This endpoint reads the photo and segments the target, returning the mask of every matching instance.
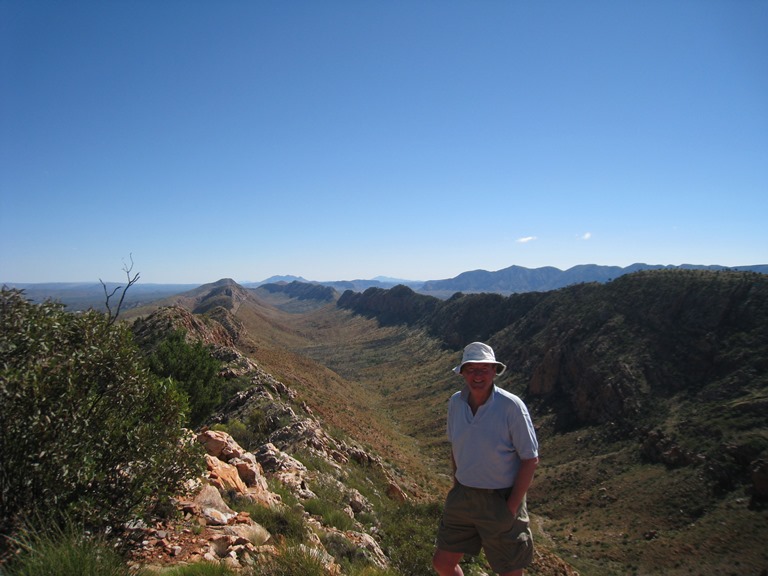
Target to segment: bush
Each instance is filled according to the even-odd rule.
[[[19,536],[17,543],[21,551],[5,571],[0,572],[6,576],[81,576],[85,574],[92,576],[129,576],[128,568],[118,554],[99,539],[87,537],[82,530],[68,524],[65,528],[53,527],[40,531],[24,532]]]
[[[401,574],[411,576],[429,575],[433,573],[431,561],[434,550],[434,545],[437,529],[442,512],[442,503],[418,503],[406,502],[387,511],[382,515],[383,548],[388,557],[392,559],[393,565]]]
[[[316,516],[321,518],[323,524],[334,527],[343,531],[355,528],[355,522],[351,517],[340,509],[338,504],[332,502],[321,498],[313,498],[304,502],[304,509],[311,515]]]
[[[346,567],[346,573],[350,576],[401,576],[401,574],[393,569],[376,567],[371,565],[364,565],[352,564]]]
[[[288,506],[279,506],[271,507],[258,504],[249,499],[242,497],[237,497],[228,501],[233,510],[247,512],[252,520],[266,529],[275,540],[299,545],[307,540],[306,529],[302,513]],[[294,507],[297,502],[294,497],[293,502]]]
[[[0,451],[3,461],[0,477],[0,535],[10,533],[26,518],[45,518],[47,523],[60,524],[68,517],[94,527],[112,525],[149,511],[151,507],[179,491],[185,480],[200,474],[203,461],[195,444],[183,441],[183,424],[186,418],[186,401],[170,380],[152,376],[126,327],[110,323],[106,315],[92,311],[80,314],[66,313],[62,304],[47,302],[37,305],[28,302],[21,291],[3,288],[0,294]]]
[[[320,517],[325,525],[332,526],[340,530],[350,530],[355,528],[355,521],[343,510],[347,504],[345,491],[327,477],[320,476],[308,486],[318,496],[307,500],[303,503],[305,510],[311,515]]]
[[[229,419],[226,424],[214,424],[211,428],[214,430],[220,430],[229,433],[238,444],[247,450],[251,450],[260,445],[268,441],[270,429],[268,420],[262,408],[256,408],[249,411],[246,415],[244,422],[238,419]]]
[[[165,576],[238,576],[236,572],[222,564],[207,562],[197,562],[192,564],[176,566],[168,569],[164,569],[156,573],[152,571],[151,576]]]
[[[328,572],[325,567],[322,560],[317,552],[303,546],[291,546],[282,548],[277,555],[269,557],[254,573],[260,576],[327,576]]]
[[[179,330],[172,333],[158,345],[149,358],[149,364],[152,371],[159,376],[172,378],[183,392],[187,395],[190,407],[189,424],[194,427],[203,423],[221,401],[221,391],[224,381],[219,375],[222,363],[212,357],[210,351],[202,342],[188,343],[184,331]]]

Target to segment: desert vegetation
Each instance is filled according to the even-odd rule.
[[[285,506],[266,506],[226,493],[227,504],[267,529],[277,552],[241,572],[257,574],[323,574],[327,569],[314,549],[327,553],[343,574],[376,576],[432,574],[429,563],[442,497],[451,480],[444,430],[444,405],[458,384],[450,370],[467,340],[487,340],[510,367],[498,384],[524,397],[532,410],[541,443],[542,461],[528,499],[541,554],[529,574],[649,574],[760,574],[768,565],[763,543],[768,535],[768,424],[764,418],[768,392],[768,284],[765,275],[740,272],[662,270],[627,275],[606,284],[583,284],[548,292],[513,295],[457,294],[443,301],[402,288],[343,294],[337,303],[328,291],[297,285],[247,291],[229,279],[144,308],[133,308],[120,323],[100,312],[72,313],[52,301],[33,305],[17,290],[2,290],[0,348],[2,359],[2,525],[5,553],[2,574],[47,573],[79,573],[65,566],[89,566],[92,574],[128,574],[123,545],[115,547],[116,528],[138,518],[166,518],[193,533],[200,527],[178,516],[171,499],[189,479],[202,476],[200,452],[184,430],[204,426],[227,433],[248,450],[276,441],[306,468],[305,487],[315,496],[304,499],[272,476],[267,482]],[[285,432],[305,420],[320,422],[329,439],[375,456],[379,467],[352,460],[341,466],[287,437]],[[254,363],[282,400],[237,406],[237,399],[255,383],[242,363]],[[377,565],[361,546],[351,545],[345,531],[371,535],[387,556],[388,566]],[[170,574],[230,574],[226,565],[175,566]],[[371,505],[350,516],[344,494],[353,489]],[[393,480],[408,494],[402,502],[385,496]],[[482,574],[483,557],[466,561],[465,574]]]
[[[134,515],[146,515],[177,492],[184,481],[200,472],[193,446],[184,440],[184,425],[189,403],[173,382],[150,374],[127,326],[110,324],[108,316],[97,312],[70,314],[56,303],[30,304],[19,291],[4,289],[0,295],[0,355],[3,359],[0,375],[0,451],[3,455],[0,513],[2,535],[10,535],[21,525],[43,519],[46,524],[60,525],[72,520],[100,530]]]

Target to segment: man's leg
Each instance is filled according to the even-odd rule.
[[[463,553],[450,552],[439,549],[437,549],[434,554],[432,562],[433,567],[439,576],[463,576],[464,573],[459,565],[459,563],[463,557]]]

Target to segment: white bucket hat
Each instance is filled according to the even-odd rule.
[[[456,374],[461,374],[461,368],[467,363],[491,363],[496,364],[496,375],[502,375],[506,368],[506,364],[496,361],[493,349],[489,346],[480,342],[473,342],[464,348],[462,360],[460,365],[455,367],[453,370]]]

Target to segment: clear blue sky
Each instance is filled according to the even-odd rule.
[[[145,283],[207,283],[226,277],[249,282],[287,273],[316,281],[384,277],[424,280],[450,278],[466,270],[553,266],[563,269],[579,264],[767,264],[768,253],[768,0],[454,1],[450,0],[206,1],[185,0],[71,1],[0,0],[0,282],[122,280],[131,254]]]

